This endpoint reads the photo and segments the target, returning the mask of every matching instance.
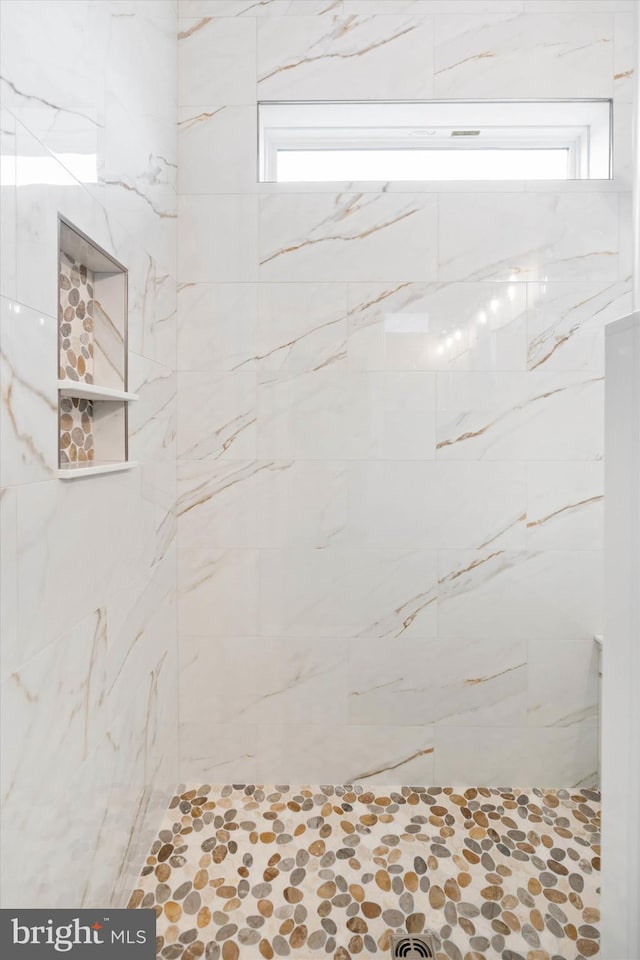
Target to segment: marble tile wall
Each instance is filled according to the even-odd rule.
[[[28,4],[2,0],[2,424],[2,695],[3,907],[123,905],[177,778],[177,673],[175,437],[176,431],[176,4],[171,0],[36,0]],[[130,389],[141,394],[130,415],[130,456],[139,466],[130,472],[67,482],[57,480],[57,215],[59,211],[129,268]],[[39,796],[47,800],[35,817],[33,800]]]
[[[178,510],[181,774],[186,782],[345,782],[370,777],[377,783],[539,783],[568,786],[594,782],[597,762],[597,673],[592,637],[602,624],[603,327],[630,308],[630,108],[633,59],[628,39],[635,6],[626,0],[539,2],[523,0],[180,0],[179,13]],[[258,184],[256,176],[256,102],[261,99],[577,97],[615,97],[615,179],[591,182]]]

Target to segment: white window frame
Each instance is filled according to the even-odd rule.
[[[609,179],[611,175],[612,101],[605,99],[592,100],[498,101],[359,102],[262,102],[258,104],[259,156],[259,181],[278,182],[278,152],[287,150],[394,149],[527,149],[554,148],[567,150],[567,179]]]

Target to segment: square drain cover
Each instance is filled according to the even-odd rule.
[[[400,960],[400,958],[406,958],[406,960],[420,960],[420,958],[436,958],[436,952],[432,937],[429,932],[425,932],[419,935],[408,935],[400,934],[392,935],[391,940],[391,955],[394,960]]]

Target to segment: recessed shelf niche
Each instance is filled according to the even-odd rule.
[[[138,397],[128,391],[127,319],[127,269],[64,218],[59,216],[58,324],[59,334],[58,382],[59,438],[59,478],[68,479],[128,469],[136,465],[128,459],[128,403]]]

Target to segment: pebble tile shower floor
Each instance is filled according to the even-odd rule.
[[[390,955],[390,933],[433,931],[440,960],[585,960],[599,951],[599,793],[589,789],[560,790],[528,789],[337,786],[200,786],[195,788],[179,787],[130,900],[130,908],[155,908],[157,919],[157,955],[165,959],[251,960],[371,957]]]

